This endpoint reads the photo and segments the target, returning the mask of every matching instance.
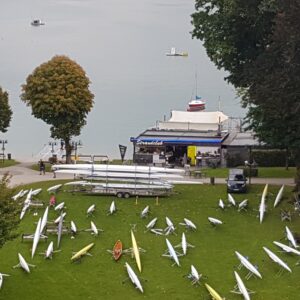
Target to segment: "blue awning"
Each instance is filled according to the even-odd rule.
[[[220,146],[223,139],[222,137],[218,138],[185,138],[181,137],[173,138],[175,137],[169,138],[145,138],[147,137],[140,138],[136,138],[130,137],[130,141],[137,144],[138,145],[176,145],[196,145],[200,146],[203,145]]]

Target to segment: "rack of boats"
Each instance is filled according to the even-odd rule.
[[[174,184],[175,183],[183,182],[184,170],[178,169],[171,169],[159,167],[147,166],[108,165],[94,164],[64,164],[60,165],[54,165],[51,170],[56,174],[73,174],[76,178],[85,179],[80,181],[72,181],[66,185],[72,187],[72,191],[96,194],[102,194],[115,195],[119,198],[123,197],[128,198],[131,196],[161,196],[168,195],[172,192]]]

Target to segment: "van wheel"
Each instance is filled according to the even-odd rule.
[[[120,192],[119,192],[116,194],[117,198],[122,198],[123,196],[124,195]]]
[[[130,196],[130,194],[128,193],[124,193],[124,198],[128,199]]]

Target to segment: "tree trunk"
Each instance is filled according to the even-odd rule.
[[[289,168],[289,150],[287,147],[286,151],[285,164],[285,168],[288,172]]]
[[[295,149],[294,152],[295,164],[296,168],[295,181],[295,192],[300,192],[300,149]]]
[[[70,143],[70,139],[65,139],[65,143],[66,159],[66,164],[71,164],[72,160],[71,162],[72,146]]]

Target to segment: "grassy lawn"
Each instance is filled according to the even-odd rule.
[[[293,178],[295,175],[295,169],[294,167],[290,167],[288,171],[283,167],[259,167],[258,170],[258,177],[263,178]],[[214,169],[202,169],[208,178],[209,177],[226,178],[228,175],[229,169],[227,168],[218,168]]]
[[[45,162],[45,167],[46,167],[45,171],[47,172],[51,172],[51,166],[53,166],[49,163]],[[35,164],[31,166],[30,165],[30,169],[34,170],[39,172],[39,166],[37,162],[36,164]]]
[[[0,161],[0,168],[2,168],[9,167],[14,165],[19,164],[19,162],[14,160],[5,160],[4,159],[4,164],[2,159],[1,158]]]
[[[300,259],[284,253],[278,253],[273,240],[281,241],[286,223],[282,223],[279,216],[281,208],[293,209],[289,203],[290,191],[287,187],[280,207],[273,210],[273,202],[279,187],[269,187],[268,210],[263,224],[258,224],[257,211],[263,186],[253,185],[248,195],[233,195],[238,202],[247,197],[251,203],[247,212],[238,213],[235,208],[227,208],[224,212],[216,208],[219,198],[226,199],[225,187],[220,185],[176,186],[176,194],[168,198],[161,198],[157,207],[154,198],[139,198],[137,206],[134,199],[119,199],[103,196],[92,196],[62,192],[57,193],[57,202],[66,202],[66,226],[72,219],[81,230],[74,240],[68,235],[63,235],[61,243],[61,252],[55,253],[52,260],[46,260],[38,254],[31,260],[31,250],[32,242],[22,242],[20,237],[6,244],[0,251],[0,271],[12,275],[4,278],[0,299],[12,300],[19,299],[71,299],[201,299],[211,299],[203,284],[207,282],[227,299],[242,299],[241,295],[229,293],[236,284],[233,273],[239,263],[233,251],[238,251],[249,258],[252,263],[258,264],[263,280],[252,278],[244,281],[248,289],[256,291],[251,299],[268,300],[298,299],[300,291],[300,268],[294,265]],[[186,232],[187,241],[196,247],[188,249],[188,255],[180,258],[181,267],[173,266],[171,260],[161,256],[166,249],[165,236],[156,236],[149,232],[144,232],[146,224],[154,217],[158,217],[157,228],[164,228],[166,215],[172,220],[176,227],[177,235],[167,236],[173,245],[179,244],[182,232]],[[139,273],[133,259],[128,255],[123,255],[120,261],[115,262],[106,250],[112,248],[116,240],[121,239],[125,248],[131,247],[130,229],[132,224],[136,224],[135,236],[139,246],[148,251],[141,256],[143,272]],[[27,212],[20,225],[19,233],[34,233],[35,224],[42,215],[44,209],[38,209],[38,216],[34,216],[34,210]],[[284,272],[280,277],[276,276],[281,267],[270,261],[261,246],[266,246],[280,256],[291,267],[293,273]],[[127,260],[138,276],[147,280],[142,282],[144,294],[135,289],[129,280],[122,284],[127,275],[124,265]],[[73,251],[77,251],[92,242],[96,243],[89,256],[84,257],[80,263],[71,263],[70,258]],[[190,281],[183,275],[189,274],[191,263],[201,273],[207,277],[200,286],[192,286]],[[19,268],[12,269],[18,262],[16,257],[19,251],[29,263],[36,265],[29,275]],[[193,221],[198,229],[194,232],[186,231],[183,226],[178,225],[185,217]],[[90,220],[105,231],[96,237],[83,230],[90,227]],[[40,241],[36,254],[45,251],[48,243],[53,240],[56,246],[56,235],[51,235],[47,243]],[[207,221],[208,216],[221,219],[224,224],[214,229]],[[300,229],[300,217],[295,215],[288,227],[293,231]],[[118,209],[115,215],[109,217],[106,213],[113,198]],[[139,214],[146,205],[150,205],[151,215],[145,219],[140,219]],[[91,204],[96,204],[96,214],[89,219],[86,215],[86,210]],[[48,187],[57,184],[53,182],[32,184],[31,188]],[[49,195],[44,191],[38,198],[48,203]],[[52,209],[49,213],[49,220],[56,218],[59,214]],[[247,270],[237,270],[242,278],[246,276]]]

